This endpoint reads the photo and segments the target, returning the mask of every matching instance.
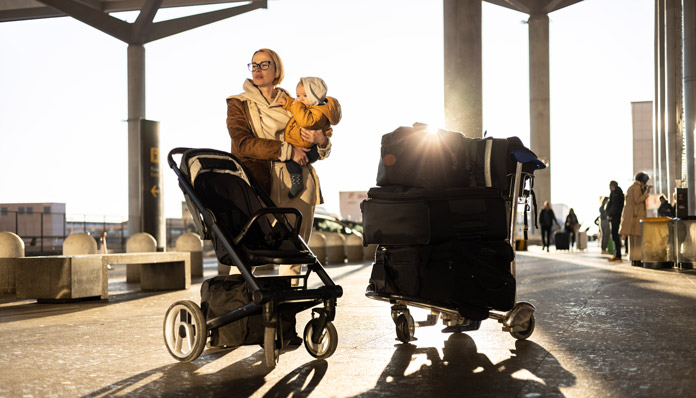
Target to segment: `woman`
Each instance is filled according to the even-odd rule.
[[[647,217],[647,211],[645,202],[652,187],[647,185],[649,178],[647,174],[640,172],[635,176],[633,185],[626,190],[625,201],[625,205],[623,211],[619,233],[620,235],[628,237],[629,255],[630,260],[634,266],[641,266],[641,232],[640,219]]]
[[[575,245],[576,238],[579,226],[579,223],[576,215],[574,212],[573,208],[571,208],[565,220],[565,231],[569,234],[570,240],[570,248],[572,249]]]
[[[288,92],[278,86],[284,78],[284,68],[280,57],[271,49],[260,49],[253,54],[252,61],[248,66],[253,78],[245,80],[243,87],[244,93],[227,98],[227,126],[231,139],[231,153],[238,157],[249,169],[254,177],[270,196],[278,207],[290,207],[298,209],[302,214],[302,222],[299,235],[308,243],[311,233],[315,206],[323,202],[317,174],[308,161],[306,154],[308,148],[297,148],[284,141],[284,130],[292,115],[278,103],[279,98],[289,97]],[[302,166],[302,176],[305,189],[301,194],[291,199],[288,194],[291,187],[291,179],[284,162],[292,159]],[[331,143],[322,130],[302,130],[303,140],[317,144],[320,159],[324,159],[330,155]],[[280,275],[300,274],[300,265],[280,265]]]

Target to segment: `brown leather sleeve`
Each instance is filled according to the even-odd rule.
[[[271,160],[277,160],[279,157],[281,142],[274,140],[263,139],[256,137],[250,126],[247,113],[243,103],[238,99],[232,98],[227,100],[227,126],[231,141],[231,153],[239,158],[250,171],[253,177],[263,188],[270,195],[271,189]]]
[[[266,160],[278,160],[280,156],[281,142],[277,140],[258,138],[251,129],[247,114],[243,104],[239,99],[233,98],[227,100],[228,109],[227,114],[227,127],[231,140],[232,148],[231,152],[239,157]]]

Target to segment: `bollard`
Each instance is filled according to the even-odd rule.
[[[97,244],[95,239],[87,233],[73,233],[66,238],[63,244],[63,256],[86,255],[97,254]]]
[[[148,233],[142,232],[141,233],[137,233],[128,238],[126,245],[126,253],[151,252],[156,252],[157,244],[155,238]],[[127,264],[126,283],[140,283],[140,264]]]
[[[363,262],[363,253],[362,238],[355,234],[351,234],[346,237],[345,248],[346,257],[348,262]]]
[[[203,277],[203,243],[198,234],[190,232],[178,237],[175,244],[175,250],[178,252],[190,252],[191,256],[191,277]]]
[[[3,293],[16,294],[16,288],[15,263],[14,259],[22,257],[25,257],[25,246],[23,240],[17,235],[11,232],[0,232],[0,293],[5,294]]]
[[[326,260],[326,236],[322,233],[314,231],[311,235],[309,240],[308,245],[310,249],[314,254],[317,259],[321,264],[325,264]]]
[[[375,260],[375,255],[378,245],[379,244],[368,244],[367,246],[363,246],[363,261],[369,261],[374,262]]]
[[[326,264],[345,264],[345,238],[342,234],[336,233],[326,234]]]

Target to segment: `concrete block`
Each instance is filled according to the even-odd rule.
[[[182,235],[177,238],[175,246],[175,250],[178,252],[191,252],[191,277],[203,277],[203,243],[198,234],[190,232]]]
[[[15,259],[16,293],[19,298],[36,299],[45,301],[58,300],[67,300],[87,298],[95,298],[108,299],[108,284],[106,270],[99,255],[87,255],[83,256],[58,256],[28,257]]]
[[[15,258],[0,258],[0,294],[16,294],[16,289],[15,264],[17,259]]]
[[[157,243],[154,237],[150,233],[142,232],[129,237],[126,243],[126,253],[157,252]],[[140,282],[140,276],[141,264],[127,264],[126,279],[127,283],[136,283]]]
[[[66,238],[63,244],[63,255],[65,256],[97,254],[97,244],[95,239],[90,235],[86,233],[73,233]]]
[[[140,284],[141,289],[146,290],[166,290],[189,289],[191,281],[191,272],[190,268],[191,260],[191,253],[187,252],[154,252],[148,253],[145,252],[141,253],[111,254],[102,256],[102,262],[104,269],[109,264],[137,264],[141,266],[139,274]]]

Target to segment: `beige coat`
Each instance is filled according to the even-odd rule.
[[[643,187],[639,182],[635,181],[632,186],[628,188],[625,197],[625,205],[623,210],[619,233],[620,235],[637,236],[641,236],[641,231],[640,218],[646,218],[647,214],[646,206],[645,202],[649,195],[647,191],[643,193]]]

